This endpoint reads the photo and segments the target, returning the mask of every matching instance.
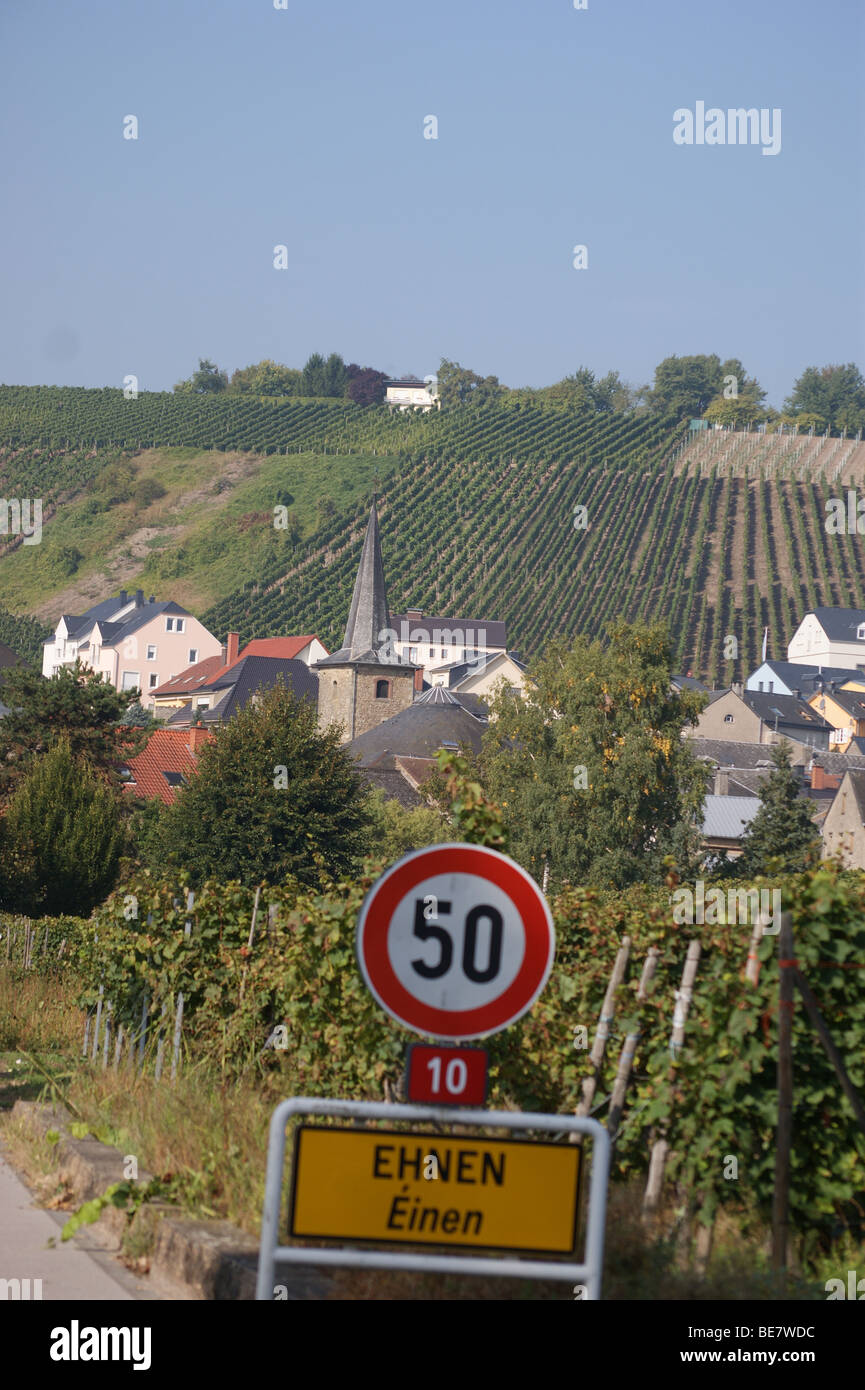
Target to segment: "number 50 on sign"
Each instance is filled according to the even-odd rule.
[[[552,918],[545,898],[531,877],[509,857],[478,845],[444,844],[413,852],[396,863],[376,882],[363,904],[358,923],[357,948],[361,973],[374,996],[387,1012],[410,1030],[436,1038],[461,1039],[484,1036],[506,1028],[529,1009],[542,990],[551,970],[555,944]]]

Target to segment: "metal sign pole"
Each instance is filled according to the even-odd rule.
[[[311,1097],[293,1097],[278,1104],[270,1123],[267,1166],[256,1299],[260,1301],[273,1301],[276,1263],[398,1269],[431,1272],[562,1280],[586,1284],[586,1300],[600,1300],[611,1139],[601,1124],[589,1117],[521,1112],[462,1110],[456,1114],[452,1108],[372,1102],[355,1102]],[[583,1263],[515,1258],[500,1258],[289,1246],[279,1245],[279,1233],[287,1125],[297,1115],[333,1116],[394,1121],[430,1121],[465,1126],[587,1134],[593,1141],[585,1256]]]

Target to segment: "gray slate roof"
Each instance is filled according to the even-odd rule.
[[[207,692],[224,690],[224,696],[209,710],[196,711],[194,701],[177,711],[167,722],[169,727],[188,727],[200,719],[204,726],[226,722],[238,713],[258,690],[269,690],[282,678],[283,683],[299,698],[307,697],[316,707],[318,698],[318,677],[305,663],[296,659],[251,656],[243,658],[215,681],[195,689],[195,698]]]
[[[816,711],[804,701],[795,697],[744,690],[741,697],[751,710],[755,713],[770,727],[774,726],[777,717],[778,726],[797,727],[810,731],[821,730],[828,731],[833,727]]]
[[[854,642],[858,640],[856,635],[857,629],[865,620],[865,610],[835,607],[818,607],[811,611],[818,620],[829,639],[835,641]]]
[[[805,694],[810,695],[817,689],[834,681],[842,684],[849,679],[861,679],[862,672],[855,669],[841,668],[803,664],[781,661],[769,661],[760,664],[766,666],[792,690],[799,689]]]
[[[364,767],[370,765],[385,754],[410,757],[432,757],[444,744],[467,745],[476,753],[480,750],[482,736],[488,722],[471,715],[458,700],[426,699],[437,691],[434,687],[409,706],[381,724],[355,738],[348,746]],[[442,691],[447,697],[450,692]]]
[[[706,838],[740,839],[760,808],[759,798],[746,796],[718,796],[710,794],[706,796],[702,832]]]
[[[506,625],[503,621],[469,618],[438,616],[424,614],[419,618],[411,618],[406,614],[392,614],[391,626],[397,630],[400,640],[416,641],[420,645],[441,645],[440,637],[434,642],[432,634],[446,632],[461,632],[464,637],[464,644],[468,648],[478,644],[482,633],[484,646],[506,647]],[[413,632],[421,634],[416,638],[410,637]],[[406,636],[403,638],[403,623],[406,627]]]

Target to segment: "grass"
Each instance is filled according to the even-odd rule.
[[[278,1076],[255,1083],[235,1083],[210,1065],[188,1066],[174,1082],[91,1065],[80,1057],[84,1015],[71,1003],[75,991],[70,981],[0,968],[0,1131],[14,1163],[25,1171],[46,1205],[69,1206],[69,1193],[57,1179],[52,1142],[7,1114],[16,1099],[58,1099],[97,1137],[138,1159],[139,1170],[164,1177],[179,1208],[195,1218],[226,1218],[253,1236],[258,1234],[264,1189],[268,1126],[274,1105],[287,1093]],[[811,1279],[793,1274],[780,1289],[769,1266],[767,1230],[722,1215],[717,1224],[712,1257],[705,1272],[699,1275],[675,1228],[674,1212],[668,1207],[651,1230],[642,1222],[640,1186],[613,1185],[609,1192],[604,1297],[609,1300],[692,1301],[826,1300],[825,1281],[857,1268],[865,1275],[865,1249],[841,1243],[823,1257]],[[337,1301],[574,1300],[571,1284],[344,1269],[335,1271],[331,1297]],[[140,1214],[127,1239],[129,1260],[145,1261],[153,1230]]]
[[[128,460],[134,474],[132,488],[150,478],[166,489],[164,495],[142,508],[132,500],[95,512],[92,499],[100,497],[100,474],[85,490],[60,504],[54,516],[44,522],[40,546],[21,546],[5,555],[0,570],[0,604],[15,613],[41,610],[51,621],[63,611],[80,611],[80,586],[96,589],[100,598],[121,587],[145,589],[201,612],[260,574],[265,555],[275,539],[290,551],[287,535],[272,528],[273,509],[280,493],[292,494],[289,511],[296,513],[305,538],[319,527],[318,502],[329,498],[340,512],[353,509],[359,497],[367,494],[376,475],[385,478],[397,460],[373,455],[260,455],[175,448],[143,451]],[[60,547],[77,549],[83,557],[73,575],[62,572]],[[137,538],[133,554],[127,541],[145,527],[156,534]]]

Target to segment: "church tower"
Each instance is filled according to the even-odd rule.
[[[400,658],[391,632],[375,502],[373,502],[355,583],[345,636],[339,650],[313,665],[319,680],[318,716],[321,729],[335,723],[342,723],[347,742],[377,726],[409,706],[413,700],[416,666]]]

